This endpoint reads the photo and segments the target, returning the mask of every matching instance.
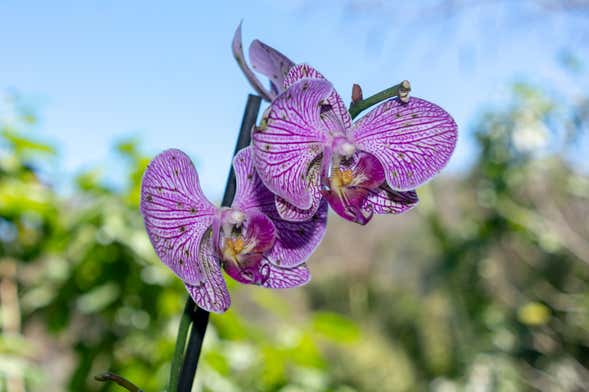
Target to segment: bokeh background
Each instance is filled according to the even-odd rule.
[[[212,316],[196,380],[195,391],[521,391],[588,391],[589,379],[589,93],[589,2],[585,0],[491,1],[432,0],[402,3],[376,0],[207,2],[93,1],[1,1],[0,9],[0,391],[116,391],[118,387],[93,381],[93,376],[107,370],[122,374],[147,391],[164,391],[185,293],[180,282],[158,261],[147,239],[138,209],[138,190],[144,168],[154,154],[168,147],[181,147],[196,160],[206,195],[220,201],[246,97],[251,90],[230,54],[230,38],[243,18],[245,44],[257,37],[286,53],[292,60],[313,64],[332,81],[344,98],[350,95],[352,82],[361,84],[366,96],[408,78],[414,94],[438,103],[455,116],[461,130],[454,159],[440,177],[418,189],[421,205],[405,215],[377,217],[364,228],[331,215],[326,238],[310,262],[314,280],[304,288],[282,292],[230,285],[234,304],[228,314]]]

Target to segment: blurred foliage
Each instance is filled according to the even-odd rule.
[[[489,109],[472,128],[480,151],[476,163],[464,177],[434,181],[419,190],[421,203],[402,227],[379,221],[381,234],[375,230],[370,259],[377,260],[354,272],[353,277],[336,275],[329,282],[311,287],[312,308],[336,308],[339,312],[352,314],[386,339],[364,363],[355,363],[370,350],[364,346],[352,362],[343,364],[342,380],[363,390],[411,390],[415,389],[509,391],[521,390],[574,391],[586,390],[589,380],[589,176],[575,168],[582,157],[573,155],[578,143],[587,136],[589,100],[585,97],[566,97],[522,83],[513,85],[512,101],[500,108]],[[397,364],[381,377],[378,373],[393,361]],[[358,297],[363,299],[360,307],[356,304]]]
[[[0,176],[0,265],[2,320],[2,333],[0,343],[0,390],[87,391],[119,390],[116,386],[95,382],[92,377],[109,369],[121,374],[148,391],[162,390],[167,383],[177,327],[186,294],[183,285],[171,275],[156,257],[145,233],[138,208],[140,181],[149,159],[141,154],[134,140],[121,142],[115,147],[128,173],[127,186],[119,190],[105,184],[98,169],[79,174],[75,179],[75,189],[66,197],[42,179],[40,167],[50,163],[55,149],[31,138],[37,119],[25,111],[18,97],[10,97],[4,105],[12,107],[0,124],[1,143]],[[348,344],[358,339],[358,329],[345,317],[328,312],[320,312],[298,323],[284,300],[264,290],[252,295],[254,306],[269,314],[277,313],[279,317],[269,319],[265,329],[231,311],[222,316],[213,316],[198,376],[197,387],[206,391],[278,390],[286,386],[308,390],[325,390],[331,383],[319,344]]]
[[[512,102],[502,107],[487,110],[473,129],[480,152],[471,170],[461,178],[441,178],[420,189],[421,203],[417,210],[396,218],[380,217],[364,228],[333,218],[324,243],[311,261],[315,281],[304,289],[279,292],[230,284],[235,304],[227,314],[212,317],[195,387],[199,391],[354,391],[471,390],[506,391],[527,389],[577,391],[589,384],[589,213],[589,177],[575,169],[575,159],[569,159],[571,149],[586,135],[589,112],[588,97],[565,97],[524,84],[514,85]],[[72,192],[58,192],[39,168],[55,164],[56,149],[33,138],[37,118],[17,97],[8,99],[0,123],[0,297],[2,333],[0,337],[0,391],[116,391],[116,386],[94,382],[93,376],[106,370],[118,372],[150,392],[165,389],[176,331],[185,296],[181,283],[157,260],[145,234],[138,208],[140,178],[148,161],[133,140],[118,143],[116,150],[128,177],[127,186],[118,189],[105,183],[98,168],[77,175]]]

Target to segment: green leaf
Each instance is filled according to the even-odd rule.
[[[349,319],[339,314],[328,312],[318,312],[313,315],[313,323],[312,321],[313,330],[324,338],[332,341],[336,343],[351,343],[356,341],[359,337],[359,329],[355,323]]]
[[[80,312],[88,314],[102,310],[113,302],[120,295],[120,288],[114,283],[110,282],[92,289],[90,292],[79,297],[77,301],[77,306]]]
[[[27,138],[21,135],[17,132],[9,128],[5,127],[1,134],[8,142],[14,149],[15,151],[20,152],[28,151],[33,152],[37,152],[50,154],[54,154],[56,153],[55,149],[51,146],[47,144]]]

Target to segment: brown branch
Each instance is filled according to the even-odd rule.
[[[95,376],[95,380],[103,382],[107,382],[111,381],[116,383],[131,392],[143,392],[141,389],[128,380],[116,374],[110,372],[106,372],[100,375]]]

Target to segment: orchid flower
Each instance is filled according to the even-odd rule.
[[[449,114],[433,103],[413,97],[404,100],[394,99],[385,101],[354,123],[340,96],[320,73],[308,65],[302,64],[291,68],[284,81],[284,91],[274,99],[264,114],[259,126],[254,128],[252,136],[255,166],[264,184],[276,195],[276,205],[281,217],[293,221],[304,221],[314,214],[323,199],[327,200],[335,212],[346,219],[361,224],[366,224],[374,214],[401,213],[415,206],[418,200],[415,188],[429,180],[445,166],[453,152],[457,138],[457,125]]]
[[[252,41],[249,48],[249,57],[253,69],[270,78],[270,89],[266,88],[246,62],[244,56],[240,23],[235,32],[232,44],[232,48],[233,54],[239,66],[252,86],[261,97],[267,101],[271,101],[284,90],[284,80],[290,69],[294,66],[293,62],[280,52],[258,40]]]
[[[196,304],[207,311],[224,312],[230,305],[230,297],[221,270],[221,266],[229,276],[242,283],[259,285],[271,288],[288,288],[303,285],[311,279],[305,261],[320,242],[325,232],[327,215],[327,203],[321,206],[309,221],[300,223],[289,222],[280,218],[274,203],[274,196],[263,184],[254,170],[251,147],[240,151],[234,158],[233,165],[236,175],[237,191],[231,207],[218,208],[208,201],[201,190],[197,172],[192,162],[186,154],[176,149],[166,150],[153,159],[145,171],[141,191],[141,210],[149,237],[158,256],[183,282]]]

